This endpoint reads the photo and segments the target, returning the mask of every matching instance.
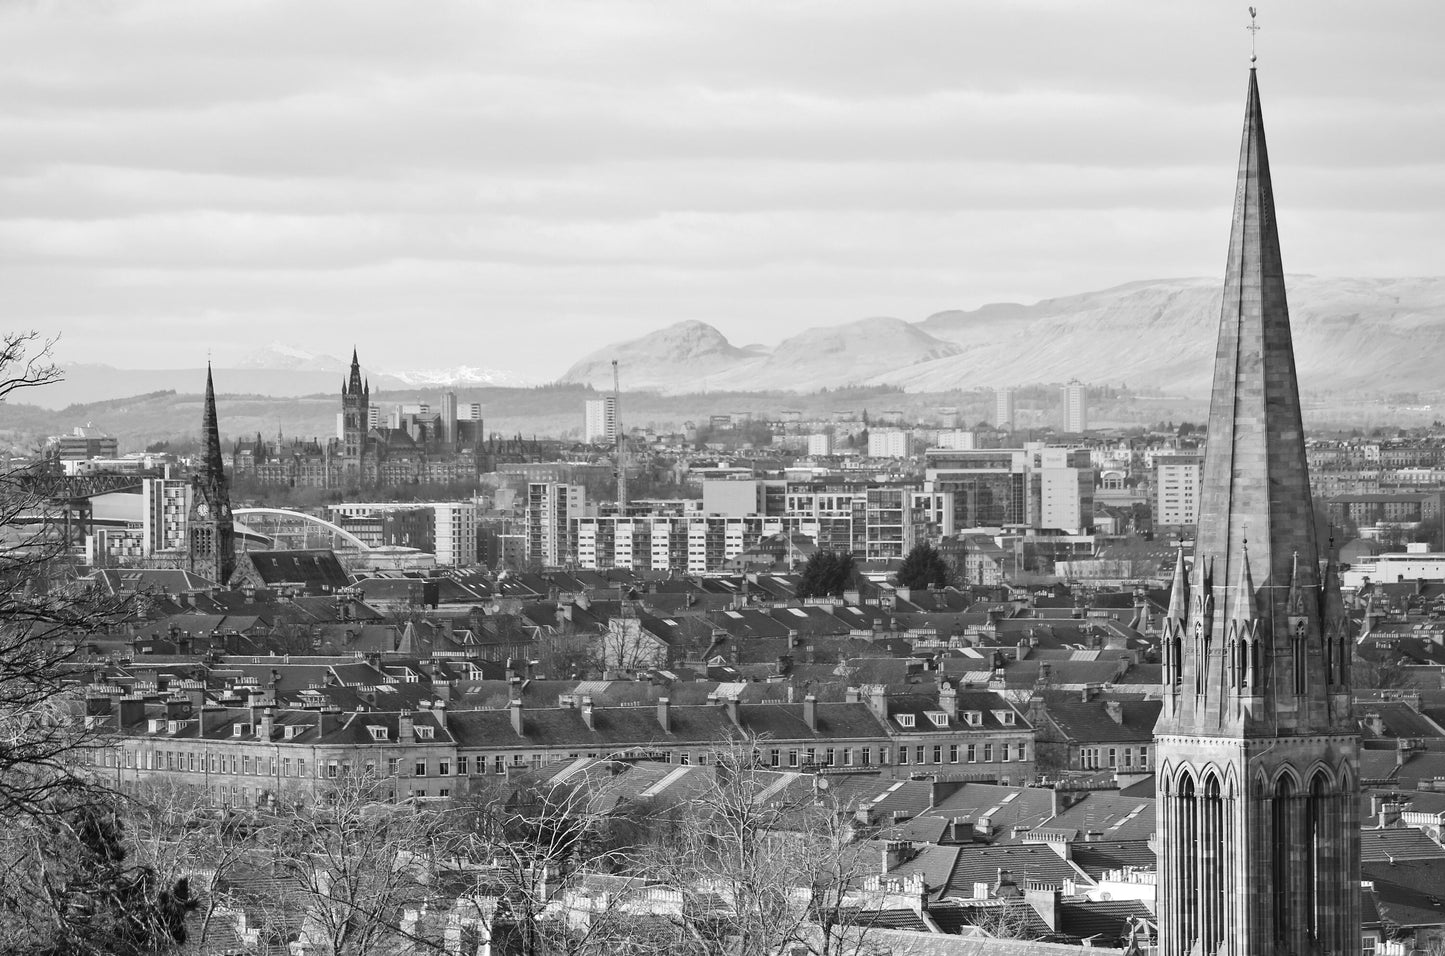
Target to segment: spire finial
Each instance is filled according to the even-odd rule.
[[[1252,6],[1248,8],[1251,21],[1250,25],[1246,29],[1250,31],[1251,35],[1251,54],[1250,60],[1253,65],[1257,60],[1256,46],[1255,43],[1257,33],[1261,28],[1256,24],[1257,11],[1256,7]]]

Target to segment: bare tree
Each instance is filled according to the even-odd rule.
[[[147,937],[153,904],[176,888],[161,886],[150,869],[130,862],[128,837],[106,790],[91,769],[99,747],[85,725],[77,663],[91,637],[113,625],[125,612],[124,598],[106,598],[77,580],[64,512],[48,498],[44,486],[53,479],[42,460],[0,470],[0,854],[0,923],[35,931],[24,937],[43,951],[47,932],[52,945],[82,952],[96,940],[112,934],[116,952]],[[0,401],[58,380],[61,372],[51,359],[51,345],[33,332],[0,334]],[[133,909],[141,923],[117,918],[117,907]],[[18,952],[21,937],[6,931],[4,937]]]
[[[751,742],[742,741],[720,756],[712,786],[680,807],[668,831],[658,841],[648,869],[680,899],[672,917],[681,934],[675,951],[706,955],[747,952],[868,953],[866,905],[877,900],[878,861],[859,852],[846,809],[817,796],[805,777],[779,789],[781,774],[757,767]]]
[[[432,894],[429,885],[448,835],[444,813],[426,806],[389,804],[383,783],[370,775],[338,780],[323,791],[317,805],[293,808],[262,826],[256,836],[260,847],[273,862],[274,881],[246,901],[271,923],[297,927],[309,951],[337,956],[354,956],[423,951],[428,943],[402,927],[405,908],[420,905]]]

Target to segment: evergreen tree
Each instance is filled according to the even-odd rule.
[[[921,589],[946,586],[951,576],[951,569],[936,548],[924,541],[911,549],[904,559],[896,575],[898,585],[902,587]]]
[[[799,598],[826,597],[840,597],[853,581],[855,572],[854,559],[851,553],[820,551],[810,557],[803,570],[797,592]]]

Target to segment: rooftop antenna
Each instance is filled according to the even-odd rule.
[[[1251,55],[1250,60],[1253,65],[1257,60],[1256,46],[1255,44],[1257,32],[1261,29],[1256,23],[1257,11],[1256,7],[1252,6],[1248,8],[1251,21],[1250,25],[1246,29],[1250,31],[1251,35]]]
[[[626,442],[620,412],[620,381],[618,360],[614,359],[612,363],[614,381],[613,398],[613,416],[615,435],[615,452],[617,475],[617,490],[618,518],[625,518],[628,505]]]

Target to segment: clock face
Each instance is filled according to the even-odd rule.
[[[210,509],[208,504],[202,501],[197,508],[197,515],[202,518],[208,517],[210,513]]]

